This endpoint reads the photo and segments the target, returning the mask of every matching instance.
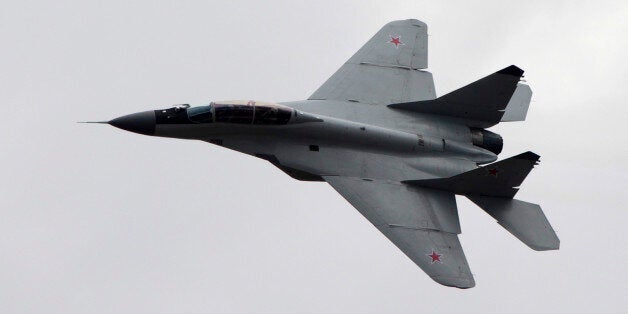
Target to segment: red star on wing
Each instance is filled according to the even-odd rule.
[[[495,177],[497,177],[499,170],[496,168],[491,168],[493,169],[489,169],[488,172],[491,175]]]
[[[431,262],[432,264],[436,262],[442,263],[441,258],[442,254],[437,254],[433,249],[431,254],[426,254],[431,258]]]
[[[389,43],[393,43],[397,49],[399,46],[400,45],[404,45],[404,44],[400,39],[401,36],[399,35],[394,35],[396,36],[389,35],[390,39]]]

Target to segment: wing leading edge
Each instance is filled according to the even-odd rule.
[[[457,235],[461,232],[459,222],[454,193],[407,185],[398,182],[380,181],[367,181],[357,178],[333,176],[324,176],[325,180],[417,265],[435,281],[443,285],[461,288],[472,288],[475,283]]]

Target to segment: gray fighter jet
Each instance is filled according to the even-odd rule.
[[[494,163],[503,146],[502,136],[485,129],[502,122],[525,120],[532,93],[530,87],[520,83],[524,71],[512,65],[440,97],[436,97],[432,74],[426,71],[428,51],[427,25],[417,20],[403,20],[388,23],[306,100],[282,103],[254,101],[216,101],[200,106],[179,105],[171,108],[130,114],[105,122],[124,130],[152,136],[200,140],[264,159],[297,180],[327,182],[426,273],[439,284],[461,288],[472,288],[475,283],[457,235],[461,233],[455,195],[464,195],[498,221],[500,225],[534,250],[554,250],[559,248],[559,240],[539,205],[513,199],[520,185],[539,160],[539,156],[529,151]]]

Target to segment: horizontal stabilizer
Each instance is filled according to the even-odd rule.
[[[391,104],[387,107],[397,109],[432,114],[450,116],[465,119],[469,126],[486,128],[502,121],[510,101],[524,72],[516,66],[512,65],[472,83],[433,100],[429,100]],[[522,86],[517,102],[513,103],[513,108],[517,108],[516,113],[512,114],[515,120],[519,118],[527,112],[527,105],[524,112],[521,108],[525,102],[526,90]]]
[[[517,192],[519,187],[525,178],[539,161],[540,156],[530,152],[526,152],[512,157],[448,178],[404,181],[404,183],[453,192],[460,195],[467,195],[490,196],[512,198]]]
[[[494,197],[474,196],[466,196],[472,201],[494,218],[496,219],[499,224],[516,237],[531,248],[538,251],[551,250],[555,250],[559,249],[560,241],[539,205],[518,200]]]

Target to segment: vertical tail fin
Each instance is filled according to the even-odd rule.
[[[471,127],[487,128],[502,121],[524,121],[532,93],[530,87],[519,83],[524,71],[516,66],[512,65],[465,86],[433,100],[429,100],[394,104],[389,105],[390,108],[432,114],[443,115],[461,118],[467,120],[467,124]]]
[[[519,187],[535,165],[537,166],[540,156],[531,152],[526,152],[521,154],[448,178],[404,181],[405,183],[443,190],[451,191],[460,195],[469,195],[490,196],[512,198],[517,192]]]

